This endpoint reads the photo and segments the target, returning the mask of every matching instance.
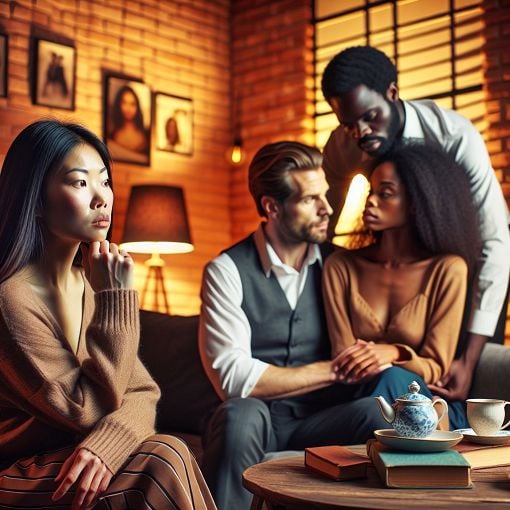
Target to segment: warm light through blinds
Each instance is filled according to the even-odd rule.
[[[316,88],[316,143],[321,149],[326,142],[330,132],[339,124],[322,96],[320,81],[324,67],[335,54],[348,46],[369,44],[383,50],[397,65],[401,98],[407,99],[427,98],[436,100],[442,106],[455,109],[473,121],[478,130],[483,133],[486,127],[484,119],[485,109],[482,88],[482,37],[481,0],[315,0],[316,52],[315,80]]]

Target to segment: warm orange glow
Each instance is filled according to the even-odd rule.
[[[370,186],[366,177],[361,174],[356,174],[351,182],[344,205],[339,217],[335,230],[336,235],[333,239],[333,243],[340,246],[348,247],[350,243],[350,238],[349,234],[353,232],[358,232],[363,229],[362,214],[369,191]]]
[[[160,254],[164,254],[187,253],[193,251],[194,248],[192,244],[183,242],[166,242],[158,241],[159,242],[144,241],[146,242],[138,241],[136,242],[128,242],[120,244],[121,249],[124,249],[129,252],[136,253],[153,254],[155,253]]]
[[[235,165],[239,165],[244,161],[245,157],[245,151],[240,143],[235,143],[227,150],[227,159],[231,164]]]

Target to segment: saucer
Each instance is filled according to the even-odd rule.
[[[487,436],[480,436],[475,433],[470,427],[465,429],[457,429],[455,432],[461,433],[467,441],[481,444],[492,445],[499,445],[509,443],[510,445],[510,431],[506,430],[502,430],[498,431],[495,435]]]
[[[399,436],[394,429],[381,429],[374,431],[375,437],[382,443],[390,447],[397,449],[416,452],[437,452],[446,450],[454,446],[462,440],[463,434],[457,431],[435,431],[425,438],[411,438]]]

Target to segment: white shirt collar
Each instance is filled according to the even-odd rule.
[[[271,262],[271,269],[276,268],[289,274],[297,274],[303,271],[304,266],[309,266],[313,264],[318,260],[322,263],[321,253],[318,245],[313,243],[309,243],[307,253],[300,271],[298,271],[294,268],[282,262],[276,252],[267,240],[266,243],[266,247],[269,258]],[[267,278],[270,274],[270,272],[266,273]]]
[[[263,223],[261,223],[254,235],[255,239],[255,243],[265,276],[269,278],[273,268],[279,268],[289,273],[298,273],[295,269],[283,263],[269,242],[264,232]],[[305,266],[309,266],[313,264],[317,261],[322,265],[322,256],[320,250],[319,245],[315,243],[309,243],[307,253],[301,271]]]
[[[404,109],[405,115],[405,123],[404,128],[402,134],[402,138],[407,139],[424,139],[424,133],[417,114],[413,107],[406,101],[402,101]]]

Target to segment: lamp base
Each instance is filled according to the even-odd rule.
[[[154,253],[150,256],[152,257],[146,261],[145,262],[145,266],[146,264],[149,268],[152,267],[163,267],[165,264],[164,260],[161,257],[159,253]]]
[[[145,281],[141,299],[141,308],[143,308],[150,283],[153,282],[154,306],[158,312],[159,310],[159,301],[160,293],[163,297],[163,302],[165,313],[170,314],[169,300],[168,300],[165,287],[163,271],[164,261],[158,254],[153,254],[151,258],[144,263],[149,267]]]

